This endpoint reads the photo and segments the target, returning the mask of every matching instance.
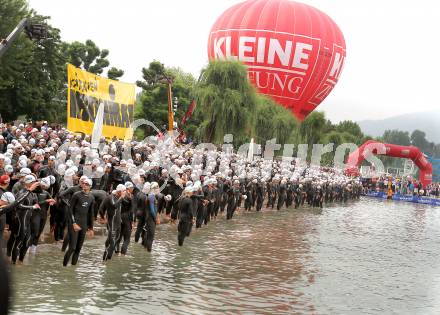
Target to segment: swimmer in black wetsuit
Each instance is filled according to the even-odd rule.
[[[154,239],[155,235],[156,225],[158,221],[157,212],[158,214],[158,202],[157,198],[159,190],[158,183],[154,181],[151,185],[152,190],[148,194],[144,194],[142,201],[143,207],[142,206],[143,211],[143,215],[145,218],[145,222],[143,226],[142,245],[146,248],[148,252],[151,252]]]
[[[50,177],[46,177],[42,179],[41,178],[39,186],[35,191],[40,209],[32,212],[31,223],[31,246],[30,251],[35,253],[40,237],[44,229],[47,219],[47,215],[49,208],[49,206],[54,205],[56,201],[52,197],[48,191],[51,185]]]
[[[178,242],[179,246],[182,246],[184,241],[185,237],[189,236],[191,227],[193,223],[193,209],[192,211],[193,203],[191,196],[193,191],[192,187],[187,187],[183,192],[182,197],[179,202],[179,215],[180,213],[178,228]]]
[[[130,241],[131,234],[132,230],[133,216],[132,210],[134,209],[132,202],[133,194],[132,196],[128,187],[132,187],[127,183],[133,184],[130,182],[126,182],[125,187],[127,188],[125,197],[122,199],[121,208],[121,231],[118,238],[116,241],[115,253],[125,256],[127,252]],[[120,245],[122,241],[122,246]]]
[[[286,184],[286,180],[282,179],[278,189],[278,195],[277,210],[280,210],[285,202],[286,200],[287,194],[286,190],[287,188]]]
[[[7,254],[11,259],[12,263],[15,264],[18,256],[19,264],[22,264],[30,243],[31,233],[31,226],[30,226],[32,211],[40,209],[36,195],[32,191],[36,186],[36,178],[32,175],[27,175],[24,179],[24,188],[17,195],[17,199],[20,200],[15,207],[15,213],[11,230],[11,235],[7,245]]]
[[[116,247],[116,242],[119,238],[121,231],[121,211],[122,203],[125,197],[126,191],[126,187],[120,183],[112,194],[105,198],[101,205],[100,209],[100,213],[103,215],[107,214],[107,225],[108,235],[105,244],[105,250],[103,256],[103,262],[111,259]]]
[[[70,207],[68,210],[68,217],[69,221],[68,225],[69,243],[68,249],[65,254],[63,262],[63,266],[67,266],[70,260],[72,265],[76,265],[78,261],[80,252],[81,251],[88,229],[93,236],[94,206],[94,197],[89,193],[92,185],[92,180],[87,178],[88,179],[83,180],[82,190],[74,193],[70,202]]]
[[[256,185],[256,211],[261,211],[263,204],[265,192],[265,184],[263,180]]]

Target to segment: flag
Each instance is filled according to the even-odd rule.
[[[97,114],[96,115],[93,129],[92,134],[91,143],[92,149],[98,149],[98,148],[102,134],[103,125],[104,113],[104,104],[100,103]]]
[[[197,105],[195,100],[193,99],[188,109],[188,110],[184,116],[181,121],[181,125],[184,125],[187,120],[192,116],[193,112]]]
[[[253,161],[254,151],[254,140],[252,137],[250,144],[249,143],[248,155],[247,157],[248,161],[252,162]]]

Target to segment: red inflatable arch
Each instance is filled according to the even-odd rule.
[[[424,155],[417,147],[411,146],[402,146],[391,144],[386,144],[371,140],[365,143],[347,157],[347,172],[349,173],[358,172],[358,168],[365,159],[366,151],[376,155],[379,152],[384,152],[386,156],[411,159],[420,171],[420,180],[424,188],[425,187],[432,183],[432,175],[433,171],[432,164],[426,159]]]

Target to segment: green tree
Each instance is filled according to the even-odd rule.
[[[326,125],[325,113],[315,111],[310,114],[299,126],[299,134],[302,142],[309,145],[310,148],[314,144],[318,144],[323,134],[323,131]]]
[[[198,134],[203,141],[218,144],[223,143],[223,138],[225,134],[234,134],[234,144],[237,145],[248,141],[253,135],[253,129],[255,114],[257,107],[257,95],[255,90],[248,80],[246,67],[238,61],[211,61],[207,67],[202,73],[202,77],[195,91],[199,111],[203,121],[198,129]]]
[[[71,43],[63,43],[62,50],[65,60],[76,67],[81,68],[89,72],[100,75],[103,74],[104,70],[110,65],[108,58],[109,50],[105,49],[101,49],[91,40],[86,40],[86,43],[75,41]],[[119,79],[125,72],[112,66],[108,71],[107,76],[112,79]]]
[[[32,44],[24,34],[21,34],[19,38],[14,42],[4,56],[0,60],[0,103],[1,113],[3,120],[12,120],[17,118],[22,102],[18,102],[15,97],[21,92],[17,88],[16,82],[19,80],[19,86],[27,83],[22,78],[25,69],[29,68],[29,63],[28,59],[31,55]],[[7,36],[23,18],[29,15],[29,11],[25,0],[17,1],[0,1],[0,38],[6,38]]]
[[[290,111],[277,104],[272,100],[264,96],[258,96],[257,107],[254,124],[254,134],[257,141],[263,144],[267,141],[276,138],[278,143],[282,144],[289,143],[294,137],[298,123]]]
[[[418,130],[414,130],[411,135],[411,144],[417,147],[424,152],[429,151],[432,149],[432,146],[426,138],[426,133],[422,131]]]
[[[382,138],[383,142],[393,144],[405,146],[407,146],[411,145],[411,140],[408,132],[406,132],[398,130],[386,130],[384,133]]]
[[[18,116],[23,115],[35,120],[44,119],[55,121],[63,120],[60,113],[65,112],[65,104],[59,99],[63,86],[63,61],[58,54],[61,43],[59,30],[48,25],[48,40],[43,40],[36,43],[27,38],[25,34],[20,35],[0,61],[0,106],[2,118],[7,121],[15,120]],[[36,14],[28,10],[26,1],[22,0],[0,1],[0,37],[6,37],[14,28],[22,18],[29,17],[31,21],[41,23],[45,22],[48,18]]]
[[[327,133],[323,133],[321,137],[321,142],[325,145],[330,143],[334,144],[333,148],[333,152],[324,154],[322,160],[323,164],[331,166],[333,164],[334,156],[337,148],[341,145],[347,143],[353,143],[355,144],[364,143],[364,137],[361,138],[357,135],[353,135],[351,132],[343,131],[342,132],[337,130],[339,128],[334,128],[336,129]],[[347,150],[345,157],[345,160],[349,153]]]
[[[109,69],[107,73],[107,77],[112,80],[117,80],[121,77],[123,76],[124,72],[123,70],[113,67]]]
[[[355,122],[347,120],[339,123],[336,127],[336,129],[338,132],[351,134],[354,137],[350,139],[354,139],[356,140],[352,142],[360,145],[364,136],[359,125]]]
[[[335,131],[332,131],[323,137],[323,144],[334,143],[335,148],[344,143],[346,143],[345,141],[344,134],[343,134],[340,132],[333,130]]]
[[[190,74],[185,72],[178,68],[166,68],[160,61],[154,61],[150,63],[148,68],[142,68],[143,81],[137,81],[137,85],[142,88],[142,92],[138,99],[135,117],[147,119],[151,121],[160,129],[166,129],[168,122],[168,80],[172,81],[173,106],[174,104],[174,98],[177,98],[178,105],[175,117],[175,121],[179,122],[188,109],[193,97],[192,93],[196,82],[195,78]],[[194,115],[182,128],[190,134],[194,133],[196,128]],[[143,130],[148,133],[154,132],[149,128]]]

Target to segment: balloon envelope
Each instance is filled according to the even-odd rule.
[[[270,96],[278,103],[291,110],[296,117],[301,121],[317,107],[328,95],[337,83],[342,71],[346,54],[345,41],[342,33],[336,24],[324,13],[310,6],[286,0],[250,0],[234,6],[225,11],[217,20],[211,30],[208,43],[208,55],[210,59],[235,59],[244,62],[248,67],[248,76],[260,93]]]

